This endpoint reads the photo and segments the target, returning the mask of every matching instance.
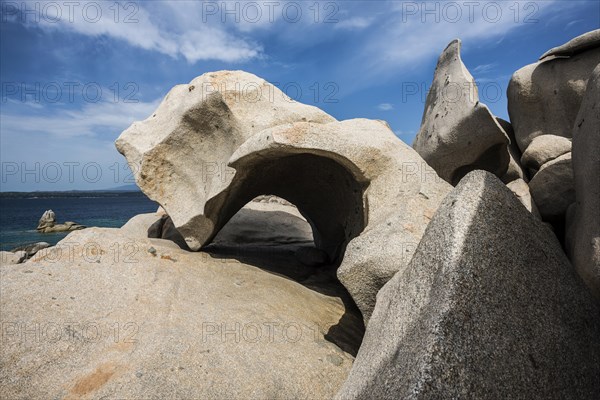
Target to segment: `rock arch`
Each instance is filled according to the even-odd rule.
[[[262,194],[277,195],[295,204],[311,223],[316,244],[338,263],[337,276],[350,294],[367,322],[374,306],[376,293],[397,272],[406,267],[431,217],[451,187],[410,147],[398,139],[384,121],[361,119],[338,121],[317,108],[292,101],[273,85],[251,74],[239,71],[221,71],[202,75],[186,85],[179,85],[172,89],[155,112],[146,120],[135,123],[117,138],[117,148],[133,166],[137,184],[147,196],[161,204],[191,249],[198,250],[209,243],[233,215],[255,196]],[[256,92],[251,98],[236,93],[251,83]]]
[[[252,199],[259,195],[276,195],[294,204],[312,227],[315,245],[326,252],[332,261],[337,260],[350,240],[359,235],[366,225],[366,216],[363,195],[368,184],[355,166],[350,169],[327,156],[276,150],[255,154],[238,161],[234,166],[238,171],[227,191],[208,201],[205,208],[207,217],[213,221],[214,227],[213,234],[206,241],[210,242],[233,215]]]

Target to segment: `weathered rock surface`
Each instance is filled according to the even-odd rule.
[[[189,250],[189,248],[183,237],[179,232],[175,226],[172,220],[169,216],[161,218],[162,221],[161,234],[160,238],[163,239],[172,241],[178,245],[181,248],[185,250]]]
[[[555,159],[571,151],[572,144],[570,139],[563,137],[549,134],[535,137],[522,155],[521,162],[526,167],[535,170],[539,170],[542,165]]]
[[[520,149],[524,152],[534,138],[543,135],[553,135],[571,138],[573,126],[582,101],[588,79],[593,70],[600,61],[600,43],[597,39],[598,31],[594,31],[576,38],[579,44],[575,45],[570,42],[564,45],[567,52],[553,49],[548,54],[564,54],[573,51],[573,56],[566,58],[546,58],[542,61],[524,67],[514,73],[509,84],[507,92],[509,114]]]
[[[0,264],[3,265],[11,265],[18,264],[24,261],[27,257],[27,253],[23,251],[12,252],[4,251],[0,251]]]
[[[161,214],[159,218],[160,219],[153,221],[147,229],[146,232],[147,237],[152,238],[160,238],[162,234],[163,226],[168,218],[169,219],[171,218],[165,213]],[[153,214],[158,216],[157,214]]]
[[[432,166],[441,177],[450,183],[455,184],[469,171],[483,169],[494,173],[498,176],[502,176],[506,173],[510,159],[507,147],[509,140],[506,133],[487,107],[479,101],[478,90],[474,80],[460,58],[460,40],[454,40],[448,45],[439,58],[434,77],[426,102],[420,129],[413,144],[413,148]]]
[[[510,156],[508,167],[506,173],[500,177],[503,182],[508,184],[510,182],[520,179],[528,183],[528,176],[520,162],[522,154],[516,142],[516,140],[512,126],[509,122],[498,117],[495,118],[504,131],[509,139],[510,142],[508,146],[509,158]]]
[[[86,227],[70,221],[61,224],[57,224],[55,214],[52,210],[46,210],[42,216],[39,221],[38,226],[36,229],[40,232],[45,233],[66,232],[83,229]]]
[[[569,227],[566,239],[566,246],[574,266],[595,295],[600,299],[600,66],[597,66],[588,84],[587,90],[574,126],[572,159],[574,173],[575,201],[574,218],[566,223]]]
[[[571,156],[571,152],[569,152],[543,165],[529,183],[529,189],[536,205],[544,221],[555,223],[563,223],[567,209],[575,200],[575,192],[573,182],[573,173]]]
[[[399,140],[384,122],[361,119],[337,121],[320,110],[285,99],[280,91],[260,78],[247,73],[222,71],[203,75],[189,85],[174,87],[153,116],[143,122],[134,124],[117,139],[117,148],[134,164],[140,165],[136,178],[139,187],[152,199],[160,203],[193,251],[210,244],[225,225],[243,206],[259,195],[274,195],[293,203],[310,225],[316,247],[326,253],[331,262],[339,264],[346,251],[337,276],[351,294],[367,321],[374,304],[376,293],[387,280],[408,262],[399,262],[394,247],[418,242],[431,216],[450,188],[423,160],[416,152]],[[255,88],[252,103],[235,87],[241,83]],[[207,95],[199,89],[207,84],[227,86],[227,90],[218,89]],[[378,249],[385,242],[391,243],[382,253]],[[206,170],[206,166],[218,166],[218,170]],[[409,255],[414,247],[407,246]]]
[[[132,237],[141,239],[150,237],[151,238],[160,238],[160,235],[156,236],[149,236],[149,230],[151,226],[162,218],[157,213],[146,213],[137,215],[128,220],[120,229],[125,235]]]
[[[150,225],[147,229],[147,237],[154,238],[158,238],[162,239],[169,240],[175,243],[181,248],[185,250],[189,250],[187,244],[182,236],[175,227],[173,223],[171,218],[164,212],[160,217],[160,218]]]
[[[570,57],[576,54],[595,48],[600,47],[600,29],[585,33],[560,46],[558,46],[549,50],[540,57],[540,60],[551,57]]]
[[[568,261],[555,237],[543,224],[532,217],[496,177],[478,170],[467,175],[444,201],[428,227],[408,268],[394,276],[379,293],[377,304],[350,375],[336,398],[343,399],[439,399],[462,398],[492,399],[511,398],[544,399],[593,399],[600,391],[600,309]]]
[[[162,238],[160,235],[156,236],[151,235],[150,232],[153,226],[159,221],[162,228],[162,216],[165,214],[160,214],[158,210],[156,213],[152,213],[140,214],[133,217],[119,229],[122,234],[133,240],[146,240],[157,246],[187,249],[186,247],[181,247],[181,243],[177,243],[169,238]],[[185,242],[183,242],[183,246],[185,246]]]
[[[532,198],[530,191],[529,186],[524,180],[520,179],[516,179],[508,183],[507,186],[524,206],[530,212],[539,219],[541,219],[540,214]]]
[[[360,343],[362,322],[358,312],[351,312],[344,304],[345,300],[327,285],[313,290],[284,276],[289,260],[271,258],[271,272],[244,261],[157,245],[149,239],[134,240],[118,229],[90,228],[72,233],[55,247],[38,254],[26,263],[0,269],[0,317],[3,330],[3,349],[0,355],[0,390],[3,398],[163,398],[331,398],[344,382],[354,357],[342,348],[348,339]]]
[[[145,238],[162,239],[170,241],[176,244],[181,248],[188,251],[189,249],[185,241],[174,225],[170,217],[166,214],[162,208],[159,208],[156,213],[139,214],[131,218],[121,229],[126,235],[136,238]]]

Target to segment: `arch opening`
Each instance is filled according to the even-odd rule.
[[[331,263],[340,265],[347,243],[361,233],[366,225],[366,213],[364,201],[364,192],[368,184],[348,168],[337,161],[328,157],[307,153],[298,154],[271,154],[246,160],[234,166],[237,171],[228,191],[206,204],[207,215],[214,215],[213,222],[216,228],[211,241],[225,225],[241,208],[259,195],[272,195],[282,198],[296,206],[312,228],[315,246],[328,254]],[[217,204],[224,204],[214,213]]]

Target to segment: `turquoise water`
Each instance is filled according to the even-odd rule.
[[[56,215],[57,222],[73,221],[86,226],[111,227],[120,227],[134,215],[156,211],[158,205],[139,192],[124,192],[95,198],[93,194],[82,194],[78,196],[39,198],[26,198],[0,197],[0,250],[8,250],[23,244],[44,241],[54,245],[69,233],[50,233],[46,234],[38,233],[35,229],[41,216],[45,210],[52,209]]]

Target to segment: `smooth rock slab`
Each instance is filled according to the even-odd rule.
[[[546,58],[542,61],[525,66],[514,73],[507,89],[508,111],[515,133],[519,148],[524,152],[535,137],[543,135],[553,135],[571,138],[573,126],[581,104],[588,80],[593,70],[600,62],[600,43],[591,36],[582,35],[586,40],[591,39],[588,46],[580,47],[581,51],[568,58]]]
[[[521,162],[525,167],[535,170],[539,170],[541,166],[571,151],[572,144],[570,139],[564,137],[553,135],[544,135],[535,137],[522,155]]]
[[[575,267],[595,295],[600,299],[600,65],[594,71],[593,76],[590,80],[583,102],[574,127],[573,138],[573,161],[575,195],[576,201],[573,219],[567,223],[569,227],[566,238],[568,252]]]
[[[140,238],[142,239],[156,236],[148,236],[148,232],[149,228],[161,218],[157,213],[145,213],[136,215],[128,220],[120,229],[124,234],[136,238]]]
[[[573,173],[571,155],[571,151],[543,165],[541,169],[534,176],[529,183],[530,192],[541,215],[543,220],[552,223],[563,223],[567,208],[575,201],[575,192],[573,182]]]
[[[362,344],[349,377],[336,398],[341,399],[449,399],[463,398],[486,399],[594,399],[600,391],[600,309],[565,256],[552,232],[530,214],[498,179],[488,173],[477,171],[467,175],[443,202],[427,229],[408,268],[394,276],[377,295],[377,303]]]
[[[560,46],[558,46],[549,50],[540,57],[540,60],[551,57],[569,57],[574,55],[596,47],[600,47],[600,29],[588,32],[581,35]]]
[[[177,398],[186,399],[241,398],[331,398],[344,382],[354,358],[329,340],[342,321],[347,325],[353,320],[362,324],[360,317],[349,313],[340,297],[315,291],[282,276],[230,258],[214,258],[210,255],[161,246],[150,240],[135,240],[116,229],[90,228],[72,233],[54,248],[39,253],[26,263],[0,269],[0,299],[3,348],[0,357],[0,394],[7,399],[90,398]],[[344,328],[349,337],[354,333]]]

